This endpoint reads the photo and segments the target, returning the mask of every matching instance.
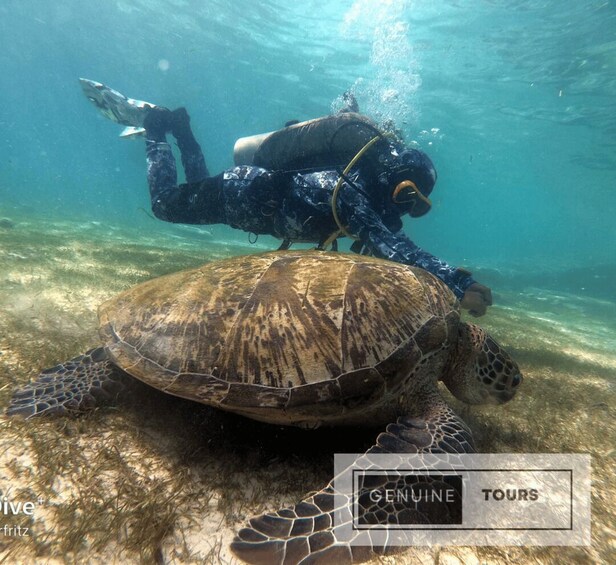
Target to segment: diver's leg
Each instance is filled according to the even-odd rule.
[[[208,178],[207,169],[200,148],[190,130],[189,120],[186,112],[172,112],[166,109],[156,108],[149,112],[145,119],[146,139],[147,175],[150,192],[152,211],[157,218],[169,222],[195,224],[206,224],[225,223],[224,202],[222,194],[222,175]],[[177,187],[177,172],[175,158],[166,137],[167,132],[176,132],[188,182]]]
[[[147,178],[151,196],[152,208],[158,218],[157,208],[164,206],[164,200],[160,198],[167,193],[177,189],[177,172],[175,160],[170,146],[165,136],[171,129],[171,112],[165,108],[156,108],[148,112],[143,124],[146,131],[146,146]]]
[[[177,185],[177,172],[174,158],[166,138],[166,134],[171,132],[176,139],[179,149],[187,183],[195,183],[207,179],[210,175],[200,146],[193,134],[190,124],[190,118],[184,107],[173,111],[160,107],[151,109],[144,121],[144,126],[146,130],[146,151],[148,159],[148,179],[151,190],[154,184],[155,191]]]
[[[158,141],[146,138],[147,179],[150,191],[152,210],[155,216],[161,219],[169,221],[165,216],[166,201],[169,195],[177,191],[177,173],[175,160],[170,145],[165,141]]]
[[[194,183],[204,180],[210,176],[200,145],[195,138],[190,125],[190,118],[185,108],[179,108],[172,112],[171,128],[171,132],[176,139],[181,153],[181,157],[187,183]]]

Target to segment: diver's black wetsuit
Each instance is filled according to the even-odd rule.
[[[338,229],[332,214],[331,205],[332,194],[339,177],[338,172],[331,170],[308,172],[276,172],[253,166],[236,166],[210,178],[200,146],[193,140],[178,140],[187,183],[177,186],[177,174],[175,161],[169,143],[147,139],[146,143],[147,171],[153,210],[156,217],[169,222],[193,224],[223,224],[255,234],[266,234],[285,240],[320,243]],[[391,194],[385,192],[380,184],[367,180],[371,177],[358,166],[350,172],[349,177],[354,187],[344,181],[337,197],[337,214],[350,233],[357,235],[370,253],[375,256],[423,268],[443,280],[460,299],[474,280],[466,271],[456,269],[418,247],[403,233],[401,216],[404,212],[391,199]]]

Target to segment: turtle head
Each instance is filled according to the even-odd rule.
[[[468,404],[501,404],[512,399],[523,379],[517,364],[503,348],[481,328],[473,324],[467,323],[461,323],[458,330],[458,341],[442,380],[453,395],[460,400]]]

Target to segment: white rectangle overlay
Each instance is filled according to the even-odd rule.
[[[447,454],[440,455],[395,454],[335,454],[335,489],[334,532],[337,539],[354,545],[391,546],[433,545],[543,545],[568,546],[591,545],[591,457],[587,454]],[[457,498],[446,511],[448,519],[439,519],[443,498],[452,493],[449,488],[455,489]],[[427,480],[440,484],[441,488],[409,490],[403,486]],[[441,506],[430,506],[436,500]]]

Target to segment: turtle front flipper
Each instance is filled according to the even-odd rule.
[[[356,546],[336,538],[334,528],[334,489],[332,481],[327,487],[290,508],[286,508],[253,518],[249,522],[249,526],[239,531],[231,546],[235,554],[246,562],[258,565],[273,564],[287,565],[346,564],[363,562],[380,555],[401,551],[402,547],[364,546]],[[431,399],[423,418],[400,417],[378,436],[375,445],[368,450],[367,454],[416,454],[475,453],[472,436],[468,426],[437,396]],[[408,504],[401,508],[388,504],[387,509],[380,504],[359,496],[360,513],[364,515],[388,512],[386,523],[398,523],[399,513],[405,512],[404,524],[415,523],[428,524],[443,517],[434,515],[434,511],[427,513],[419,506],[415,509],[409,523]],[[428,489],[437,486],[427,479],[421,488]],[[396,488],[396,484],[390,484],[390,488]],[[443,512],[449,511],[444,507]]]
[[[6,413],[9,416],[19,416],[27,418],[43,415],[59,415],[88,410],[101,403],[112,400],[124,387],[125,373],[119,369],[110,361],[104,348],[97,348],[66,362],[42,371],[37,379],[14,393]]]
[[[336,539],[333,529],[334,501],[334,490],[330,483],[326,488],[307,498],[293,507],[281,509],[274,513],[265,514],[251,519],[248,527],[239,531],[231,546],[232,551],[241,559],[254,565],[264,565],[327,564],[335,563],[341,565],[364,561],[372,556],[362,547],[352,547],[347,543],[342,543]]]
[[[367,453],[417,453],[421,454],[466,453],[475,453],[473,436],[467,425],[442,401],[435,401],[429,415],[423,418],[405,417],[399,417],[396,422],[388,425],[385,431],[378,436],[375,444]]]

